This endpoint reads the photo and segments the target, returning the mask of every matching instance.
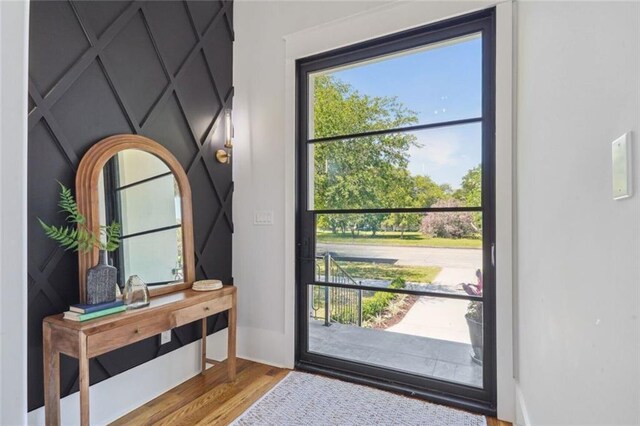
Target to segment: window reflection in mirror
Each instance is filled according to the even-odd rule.
[[[99,183],[100,217],[100,224],[110,223],[114,220],[122,224],[122,232],[120,248],[110,254],[110,260],[118,270],[118,284],[122,287],[131,275],[137,275],[148,285],[164,285],[183,281],[183,272],[181,200],[177,181],[165,163],[154,155],[140,150],[129,149],[120,152],[108,161],[101,174]]]

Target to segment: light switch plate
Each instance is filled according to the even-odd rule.
[[[612,142],[612,188],[614,201],[630,197],[632,194],[631,143],[631,135],[629,132]]]
[[[254,225],[273,225],[273,211],[269,210],[264,210],[266,211],[255,211],[254,214]]]

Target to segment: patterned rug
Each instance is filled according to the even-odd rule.
[[[360,425],[364,426],[387,425],[486,426],[485,418],[481,416],[368,387],[301,372],[291,372],[280,382],[231,424],[235,426],[256,425],[291,426],[318,425]]]

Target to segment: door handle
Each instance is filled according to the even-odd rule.
[[[495,267],[495,243],[492,243],[491,246],[491,262],[493,267]]]

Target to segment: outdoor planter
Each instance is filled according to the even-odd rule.
[[[466,318],[469,330],[471,343],[473,351],[470,354],[473,361],[481,365],[482,365],[483,361],[483,326],[482,322],[478,322],[471,318],[467,317]]]

